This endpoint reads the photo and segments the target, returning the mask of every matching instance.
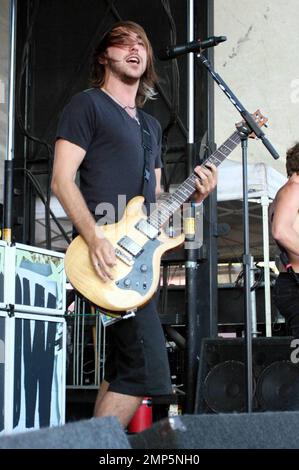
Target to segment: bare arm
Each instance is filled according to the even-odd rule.
[[[161,190],[161,168],[157,168],[155,169],[156,181],[156,185],[155,192],[157,199],[160,194]]]
[[[64,139],[59,139],[56,144],[52,181],[51,187],[53,192],[58,198],[75,227],[85,240],[89,247],[91,259],[97,273],[104,280],[111,278],[110,269],[115,263],[115,257],[112,245],[104,238],[103,233],[97,225],[89,210],[80,191],[75,182],[76,173],[86,153],[84,149]]]
[[[61,139],[57,141],[55,148],[55,155],[52,179],[51,187],[53,192],[57,197],[61,203],[69,217],[77,229],[79,233],[83,236],[88,244],[94,235],[95,221],[87,207],[83,197],[79,189],[75,183],[75,179],[77,171],[85,155],[85,150],[80,147],[65,140]]]
[[[295,223],[298,219],[299,203],[299,187],[298,183],[288,182],[278,193],[275,199],[275,205],[272,226],[272,234],[274,239],[288,251],[299,257],[299,238],[298,227],[295,231]]]

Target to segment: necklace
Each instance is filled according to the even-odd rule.
[[[103,91],[107,94],[115,101],[124,109],[128,109],[132,111],[135,110],[136,110],[136,104],[135,106],[125,105],[121,102],[114,96],[108,92],[105,88],[102,88]]]
[[[100,88],[109,96],[127,112],[132,119],[136,120],[136,121],[140,126],[140,122],[137,113],[136,105],[134,106],[125,105],[121,102],[114,96],[107,91],[104,87]]]

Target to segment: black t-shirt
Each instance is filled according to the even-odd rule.
[[[93,88],[79,93],[72,98],[70,102],[63,110],[58,126],[56,138],[62,138],[71,142],[86,150],[86,154],[79,169],[80,173],[80,189],[90,211],[99,215],[105,214],[110,203],[115,210],[115,222],[120,218],[126,205],[134,196],[141,195],[143,186],[144,154],[140,127],[136,119],[130,117],[128,113],[110,97],[101,90]],[[154,169],[162,167],[160,154],[161,150],[161,126],[155,118],[138,109],[138,114],[142,113],[151,134],[151,142],[152,148],[150,164],[150,177],[147,192],[148,203],[155,202],[155,189],[156,181]],[[109,213],[106,217],[109,223],[114,223],[113,217],[110,221]]]

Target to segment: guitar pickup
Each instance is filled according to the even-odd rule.
[[[116,247],[115,252],[116,257],[126,264],[126,265],[131,266],[134,264],[134,261],[132,256],[128,254],[125,253],[117,248]]]
[[[145,235],[148,238],[152,240],[156,238],[159,234],[159,232],[154,226],[149,223],[144,219],[142,219],[138,221],[138,222],[135,226],[135,228]]]
[[[130,238],[128,236],[124,236],[123,238],[119,240],[117,244],[122,248],[128,252],[128,253],[134,257],[136,257],[142,253],[143,249],[140,245],[135,242]]]

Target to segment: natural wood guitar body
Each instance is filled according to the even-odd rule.
[[[143,251],[136,259],[133,266],[129,266],[117,257],[117,265],[111,270],[114,277],[112,281],[103,282],[97,274],[90,260],[88,246],[81,236],[76,237],[68,248],[65,259],[65,268],[68,279],[75,288],[90,301],[108,311],[127,311],[135,309],[147,303],[156,291],[160,278],[160,263],[162,255],[167,251],[180,245],[184,240],[184,233],[172,239],[162,231],[153,242],[147,236],[140,232],[135,226],[142,219],[147,220],[142,210],[144,198],[138,195],[129,202],[122,218],[117,224],[101,226],[106,237],[116,249],[123,250],[117,243],[126,236],[142,247]],[[136,271],[132,282],[126,288],[124,283],[133,269]],[[116,283],[123,281],[121,286]]]

